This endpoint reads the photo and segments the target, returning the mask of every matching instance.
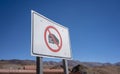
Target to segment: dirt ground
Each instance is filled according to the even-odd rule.
[[[36,71],[34,70],[0,70],[0,74],[36,74]],[[64,74],[63,71],[64,70],[55,70],[51,69],[53,70],[48,69],[50,70],[44,70],[44,74]]]

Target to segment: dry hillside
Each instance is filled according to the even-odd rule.
[[[72,61],[68,61],[69,67],[69,71],[72,71],[72,68],[79,64],[83,66],[80,66],[80,71],[85,72],[88,74],[120,74],[120,62],[114,64],[106,63],[89,62]],[[0,69],[4,69],[15,70],[34,70],[36,69],[35,65],[35,61],[31,60],[17,60],[13,59],[15,60],[0,60]],[[45,61],[44,64],[44,70],[46,69],[50,69],[51,71],[56,69],[58,70],[62,70],[63,68],[62,62],[47,61]]]

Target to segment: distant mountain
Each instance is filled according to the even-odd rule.
[[[120,66],[120,62],[118,62],[113,65]]]
[[[89,67],[102,66],[103,64],[104,63],[94,62],[82,62],[81,64],[85,65]]]
[[[107,63],[103,63],[103,66],[113,66],[115,64]]]
[[[17,64],[24,65],[29,64],[27,65],[34,64],[35,64],[35,61],[33,60],[23,60],[14,59],[10,60],[0,60],[0,64]]]
[[[77,64],[81,64],[81,62],[77,60],[68,60],[68,65],[73,67],[74,66],[79,65]]]
[[[113,64],[109,63],[105,63],[93,62],[81,62],[77,60],[68,60],[68,65],[71,67],[75,66],[79,64],[80,64],[90,67],[103,66],[110,66],[115,65],[116,66],[120,66],[120,62]],[[14,59],[10,60],[0,60],[0,65],[3,64],[1,65],[8,64],[12,64],[25,65],[34,65],[37,63],[33,60],[23,60]],[[56,66],[62,65],[62,61],[58,62],[52,61],[44,61],[43,64],[47,66],[55,66],[58,65]]]
[[[60,65],[60,62],[50,61],[44,61],[43,64],[46,65]]]

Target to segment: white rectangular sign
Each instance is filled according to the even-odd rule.
[[[71,59],[71,49],[70,45],[69,32],[68,28],[65,27],[49,19],[38,13],[34,11],[31,11],[31,30],[32,28],[31,33],[31,54],[34,56],[48,57],[52,57],[63,58]]]

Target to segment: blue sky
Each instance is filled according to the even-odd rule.
[[[34,10],[41,14],[58,23],[69,28],[70,32],[71,43],[73,59],[82,61],[91,62],[112,62],[110,63],[120,62],[120,1],[118,0],[18,0],[0,0],[0,59],[36,59],[30,55],[30,51],[31,21],[31,10]]]

